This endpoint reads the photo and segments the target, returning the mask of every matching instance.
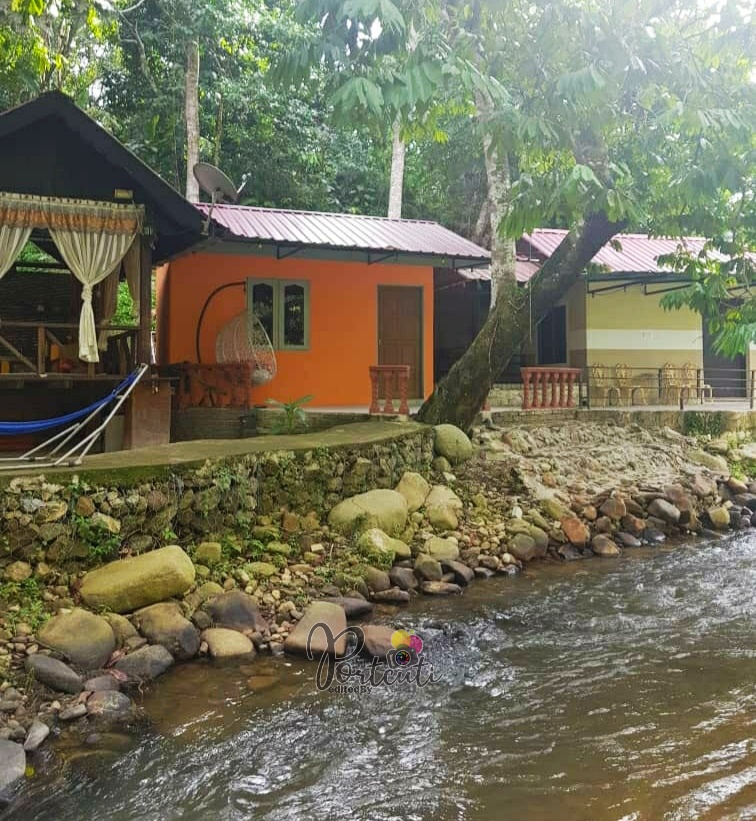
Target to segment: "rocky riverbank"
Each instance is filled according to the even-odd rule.
[[[31,518],[39,537],[22,556],[3,559],[0,592],[0,789],[17,782],[45,739],[73,721],[94,746],[107,727],[139,721],[138,690],[173,665],[201,657],[254,666],[264,654],[303,653],[311,624],[324,620],[337,632],[349,621],[369,620],[374,608],[399,607],[417,595],[459,595],[474,579],[521,572],[536,560],[571,561],[592,557],[611,558],[641,545],[697,535],[711,538],[756,524],[756,483],[750,481],[756,452],[739,436],[702,443],[667,429],[657,431],[573,422],[502,430],[486,424],[474,431],[472,439],[445,425],[436,431],[433,467],[422,472],[406,470],[391,487],[381,485],[318,509],[294,509],[267,504],[240,519],[216,518],[219,527],[200,538],[176,538],[173,518],[162,516],[163,546],[142,551],[134,549],[134,535],[122,538],[116,490],[72,488],[68,501],[42,479],[18,481],[7,516]],[[55,545],[63,521],[89,553],[62,560],[48,546]],[[374,627],[366,651],[375,656],[385,655],[391,629]],[[114,548],[127,557],[102,565],[96,559]],[[157,502],[136,488],[134,506]],[[250,688],[265,687],[265,675],[250,675]],[[229,489],[215,483],[217,505]],[[381,476],[397,475],[395,464]]]

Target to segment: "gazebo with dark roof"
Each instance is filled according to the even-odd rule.
[[[199,239],[202,228],[202,216],[185,198],[61,92],[53,91],[0,114],[0,192],[9,195],[30,195],[67,201],[86,200],[104,204],[111,203],[133,204],[144,209],[141,237],[138,302],[140,306],[136,349],[131,352],[138,361],[150,362],[152,265],[184,250]],[[52,274],[67,270],[47,230],[35,228],[30,239],[53,258],[55,262],[16,262],[0,284],[10,294],[28,293],[27,303],[36,303],[29,316],[18,317],[22,306],[14,305],[11,318],[7,314],[7,300],[0,299],[5,327],[12,336],[11,323],[34,323],[62,337],[63,325],[72,323],[61,320],[61,293],[78,289],[78,283],[71,277],[67,289],[61,280],[51,280]],[[40,330],[38,339],[30,341],[24,351],[7,338],[2,351],[6,356],[14,347],[22,355],[4,369],[4,376],[27,379],[47,373],[44,352],[39,349],[45,336]],[[47,286],[58,296],[55,304],[48,306],[44,296]],[[29,328],[16,328],[21,337],[28,336]],[[56,320],[46,325],[45,318]],[[95,376],[89,367],[87,376]]]

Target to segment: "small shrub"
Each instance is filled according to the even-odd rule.
[[[685,412],[683,416],[683,433],[688,436],[717,438],[725,432],[725,423],[724,414],[717,412]]]
[[[273,399],[268,399],[266,405],[282,409],[284,415],[281,423],[275,425],[272,432],[277,435],[283,433],[292,434],[307,428],[309,423],[306,412],[302,406],[312,401],[313,395],[307,395],[288,402],[283,402]]]
[[[45,609],[40,587],[36,579],[29,578],[21,582],[6,582],[0,585],[0,601],[6,603],[8,607],[17,607],[18,609],[8,610],[5,617],[6,624],[11,631],[15,631],[16,625],[22,622],[28,624],[34,632],[51,616]]]
[[[119,535],[111,533],[105,526],[97,522],[93,522],[88,518],[73,514],[72,519],[72,530],[74,538],[88,546],[90,556],[96,562],[100,562],[115,558],[121,546],[121,540]]]

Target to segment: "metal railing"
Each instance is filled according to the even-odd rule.
[[[756,405],[756,370],[747,371],[739,367],[703,368],[691,363],[680,365],[669,363],[663,366],[628,366],[620,363],[610,366],[596,364],[581,368],[538,366],[521,368],[519,385],[514,379],[504,384],[495,385],[492,392],[492,405],[497,406],[496,392],[506,391],[512,398],[503,405],[514,407],[519,392],[521,408],[529,410],[569,408],[574,406],[599,408],[606,407],[676,407],[683,408],[687,405],[729,403],[749,406],[752,410]]]
[[[753,408],[755,371],[748,372],[739,368],[702,368],[690,363],[682,365],[670,364],[659,367],[632,367],[621,364],[610,366],[594,364],[584,369],[586,404],[590,407],[650,406],[668,406],[683,407],[687,404],[695,403],[702,404],[720,401],[747,402]]]

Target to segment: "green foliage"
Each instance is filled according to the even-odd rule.
[[[730,472],[732,476],[743,481],[747,481],[756,477],[756,460],[747,458],[730,462]]]
[[[314,397],[311,395],[307,395],[288,402],[283,402],[273,399],[268,399],[266,404],[273,407],[281,409],[284,415],[281,423],[274,427],[274,434],[280,434],[284,433],[289,434],[300,432],[309,425],[306,412],[302,406],[312,401]]]
[[[376,550],[362,549],[361,554],[362,558],[371,566],[388,571],[393,565],[394,561],[394,557],[391,552]]]
[[[732,357],[747,353],[750,345],[756,342],[756,294],[751,291],[756,278],[756,210],[751,203],[749,221],[754,227],[750,238],[744,237],[739,243],[734,240],[732,231],[727,238],[707,242],[700,252],[695,253],[681,245],[677,253],[663,258],[662,263],[689,281],[689,285],[668,293],[662,297],[661,304],[667,311],[686,307],[701,314],[713,337],[715,350],[725,356]]]
[[[170,526],[166,526],[162,532],[161,536],[163,544],[176,544],[178,541],[178,536],[174,530]]]
[[[89,554],[93,563],[98,563],[108,561],[116,557],[121,546],[121,540],[119,535],[111,533],[105,525],[74,513],[71,518],[72,537],[88,546]]]
[[[722,435],[726,429],[726,422],[723,413],[717,412],[687,412],[683,414],[683,433],[688,436],[705,437],[716,438]]]
[[[36,579],[29,578],[21,582],[15,582],[7,581],[0,585],[0,600],[5,604],[7,611],[5,616],[6,624],[11,631],[15,630],[16,625],[22,622],[28,624],[34,632],[50,617],[50,613],[46,612],[42,596],[42,590]],[[7,609],[12,607],[17,609]]]
[[[723,0],[714,16],[707,5],[678,0],[660,4],[654,0],[546,0],[535,4],[420,0],[70,0],[14,0],[0,11],[0,110],[52,88],[62,88],[173,185],[182,190],[186,171],[183,86],[187,42],[199,42],[201,158],[219,164],[236,181],[250,174],[244,196],[247,204],[385,214],[391,127],[398,119],[406,146],[405,213],[409,217],[434,218],[471,237],[487,191],[482,145],[486,138],[499,159],[507,157],[512,186],[503,227],[512,237],[538,225],[580,225],[588,213],[599,211],[633,229],[667,235],[702,234],[712,239],[709,258],[680,261],[674,270],[690,278],[690,289],[668,294],[666,307],[688,306],[705,314],[723,353],[742,351],[756,336],[756,309],[750,295],[754,241],[754,25],[745,4]],[[120,288],[116,322],[130,325],[134,312],[126,288]]]
[[[135,306],[128,286],[126,282],[120,282],[118,287],[116,311],[112,320],[112,324],[117,325],[137,325],[137,317],[135,311]]]
[[[25,263],[42,262],[47,262],[52,261],[52,258],[46,253],[41,250],[38,246],[31,242],[27,242],[19,256],[18,260]]]

